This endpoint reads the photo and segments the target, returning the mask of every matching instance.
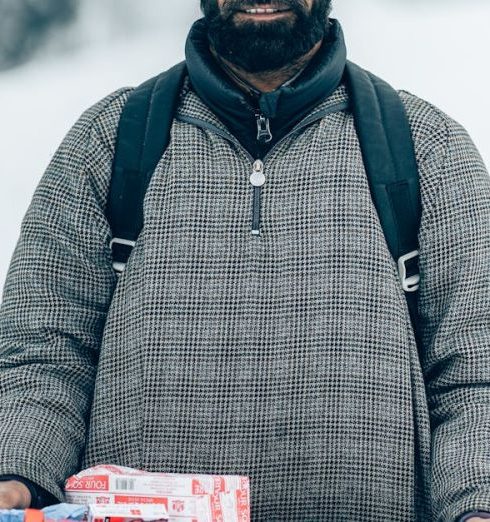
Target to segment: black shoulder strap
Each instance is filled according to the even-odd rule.
[[[171,126],[186,72],[185,63],[183,62],[138,86],[130,95],[121,114],[118,129],[112,175],[107,204],[106,215],[111,226],[113,238],[111,242],[115,272],[121,273],[143,226],[143,202],[152,174],[169,143]]]
[[[419,180],[412,137],[404,107],[397,92],[384,81],[351,62],[347,62],[346,77],[357,131],[373,200],[391,253],[397,263],[416,333],[417,316],[418,260],[418,234],[421,211]],[[149,80],[133,91],[124,107],[119,125],[111,184],[106,214],[113,231],[112,246],[114,265],[117,272],[122,271],[143,225],[143,202],[147,188],[154,170],[169,142],[171,124],[186,70],[183,62],[171,69]]]
[[[372,196],[390,252],[397,263],[400,276],[406,295],[412,321],[417,334],[417,292],[419,280],[418,259],[418,236],[421,214],[421,202],[418,170],[411,132],[404,106],[397,92],[389,85],[381,79],[348,61],[346,68],[346,77],[355,123]]]

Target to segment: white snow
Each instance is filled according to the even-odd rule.
[[[110,92],[122,86],[138,84],[182,59],[186,34],[191,23],[199,15],[198,0],[144,0],[138,3],[126,0],[84,0],[84,12],[76,28],[66,32],[62,40],[49,45],[50,51],[24,67],[0,74],[0,229],[2,245],[0,252],[0,291],[3,285],[9,263],[19,232],[20,224],[41,175],[64,135],[82,111]],[[485,61],[490,39],[487,23],[490,18],[490,5],[483,1],[455,1],[337,0],[333,15],[343,24],[349,52],[349,58],[389,81],[396,87],[408,90],[434,103],[464,125],[475,141],[488,165],[490,161],[489,118],[490,103],[486,92],[490,73]]]

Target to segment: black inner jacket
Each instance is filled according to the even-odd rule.
[[[331,95],[341,82],[346,62],[346,49],[341,24],[335,19],[329,19],[329,30],[320,49],[297,78],[269,93],[246,93],[235,83],[210,51],[205,19],[200,19],[193,24],[186,42],[186,60],[191,86],[198,95],[228,129],[254,157],[261,158],[302,119],[317,105]],[[257,111],[269,120],[272,139],[269,143],[260,143],[257,139]]]

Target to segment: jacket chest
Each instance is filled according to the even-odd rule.
[[[359,251],[366,242],[386,244],[372,200],[354,129],[345,129],[341,132],[333,126],[315,125],[276,146],[271,154],[257,166],[257,161],[219,136],[188,124],[178,123],[174,125],[172,143],[159,165],[150,185],[145,203],[145,226],[153,232],[177,237],[191,235],[199,241],[224,241],[228,243],[268,243],[272,249],[296,249],[306,242],[310,247]],[[252,226],[257,185],[260,187],[260,235],[255,234]]]
[[[166,297],[188,307],[189,293],[195,295],[194,305],[201,311],[207,306],[212,318],[212,309],[238,292],[257,302],[267,296],[277,307],[287,309],[292,302],[301,304],[306,293],[311,308],[344,308],[353,314],[375,305],[378,298],[391,303],[386,309],[398,309],[402,317],[404,304],[394,263],[389,253],[370,194],[359,150],[354,145],[350,154],[345,154],[346,137],[328,138],[320,125],[309,129],[300,136],[283,144],[264,163],[265,182],[261,196],[261,236],[252,234],[253,188],[249,182],[254,163],[225,141],[191,126],[178,125],[174,132],[173,142],[154,173],[145,203],[145,224],[142,246],[138,249],[145,258],[145,280],[151,283],[152,293],[157,301]]]

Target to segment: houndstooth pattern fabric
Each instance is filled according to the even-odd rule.
[[[403,293],[374,208],[350,111],[340,106],[348,97],[342,85],[321,107],[333,111],[277,144],[265,162],[266,183],[262,195],[262,236],[251,236],[251,159],[222,135],[226,130],[194,93],[186,88],[170,143],[155,172],[145,199],[145,226],[120,281],[113,273],[109,245],[111,232],[104,216],[118,116],[131,89],[120,89],[87,111],[68,134],[42,178],[25,217],[7,277],[0,315],[0,472],[25,476],[62,499],[63,480],[78,469],[100,463],[115,463],[154,471],[246,474],[252,478],[252,521],[451,521],[473,509],[490,510],[490,352],[489,348],[490,184],[483,162],[464,129],[436,108],[406,92],[401,92],[414,134],[422,188],[420,313],[423,329],[423,355],[419,359]]]

